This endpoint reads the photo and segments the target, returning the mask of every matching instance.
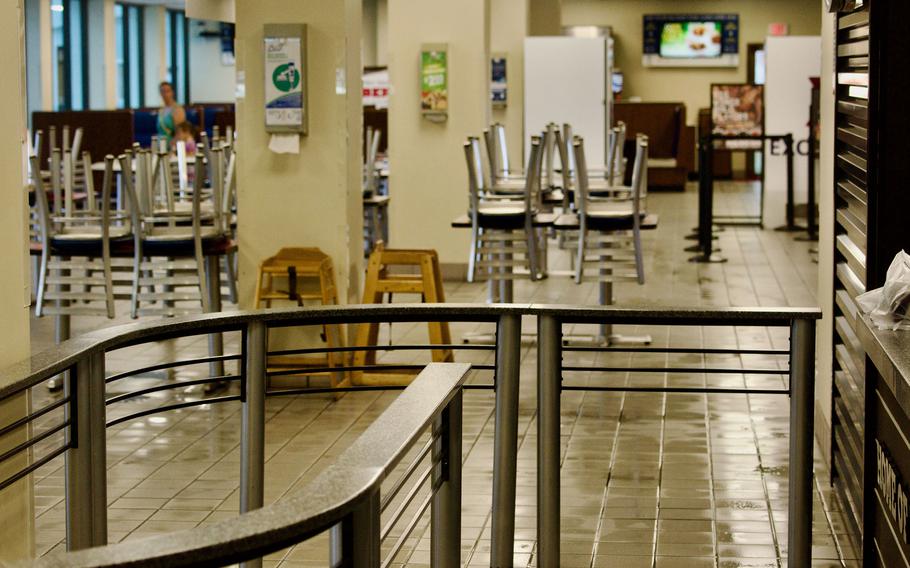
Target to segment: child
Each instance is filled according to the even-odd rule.
[[[195,138],[195,128],[190,122],[182,122],[176,126],[174,140],[175,143],[181,141],[185,143],[187,156],[191,156],[195,154],[197,149]]]

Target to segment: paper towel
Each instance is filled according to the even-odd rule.
[[[272,134],[270,138],[269,149],[273,152],[279,154],[299,154],[300,148],[300,138],[299,134],[294,133],[290,134]]]

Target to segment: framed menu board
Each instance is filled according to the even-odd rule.
[[[429,120],[441,122],[447,119],[449,105],[448,94],[448,52],[446,44],[422,45],[420,57],[420,102],[422,115]]]
[[[717,136],[748,137],[764,135],[764,86],[749,84],[711,84],[711,134]]]

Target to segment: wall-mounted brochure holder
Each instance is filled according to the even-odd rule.
[[[425,44],[421,46],[420,63],[420,81],[421,95],[420,100],[422,117],[435,122],[442,122],[447,120],[449,105],[448,94],[448,51],[447,44]]]
[[[491,100],[493,108],[503,108],[507,106],[508,99],[507,78],[507,56],[503,53],[493,53],[491,60]]]
[[[306,24],[265,24],[264,31],[265,128],[268,133],[293,133],[306,135],[308,123],[307,78]]]

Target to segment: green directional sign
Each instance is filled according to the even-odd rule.
[[[294,62],[290,62],[276,67],[272,75],[272,79],[275,87],[282,92],[289,92],[295,89],[300,84],[300,72],[296,67]]]

